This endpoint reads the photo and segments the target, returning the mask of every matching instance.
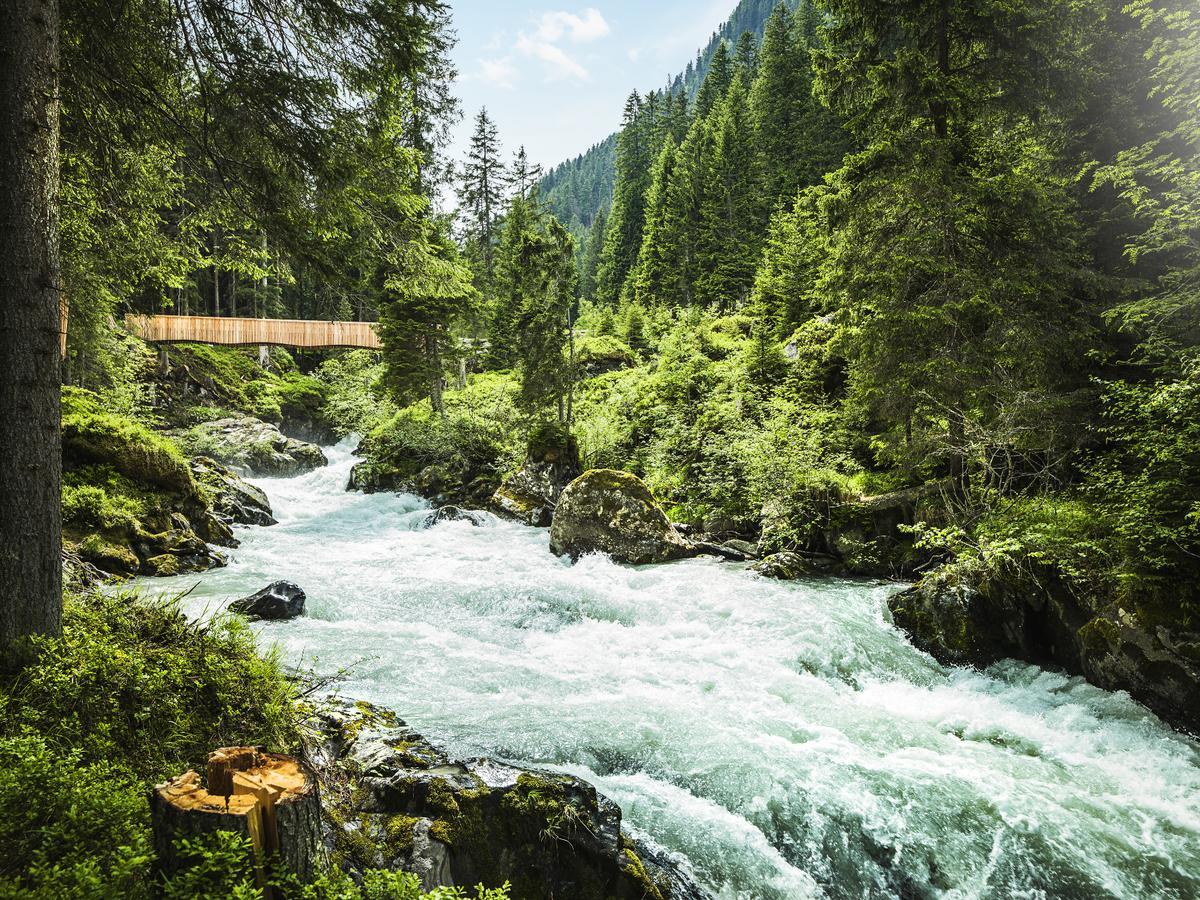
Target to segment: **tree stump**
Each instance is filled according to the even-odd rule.
[[[308,767],[295,758],[248,747],[232,747],[215,750],[208,758],[205,788],[194,770],[156,787],[151,794],[152,835],[160,871],[167,877],[186,867],[175,841],[228,830],[248,837],[254,849],[260,884],[264,889],[267,866],[279,866],[308,883],[316,874],[321,846],[320,801],[316,777]]]

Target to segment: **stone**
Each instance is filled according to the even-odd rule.
[[[838,560],[830,556],[786,551],[782,551],[768,556],[751,566],[751,570],[766,577],[782,580],[792,580],[805,577],[834,574],[841,568]]]
[[[431,528],[438,524],[448,522],[465,521],[476,527],[481,527],[487,525],[488,517],[486,513],[480,511],[466,510],[456,506],[447,505],[433,510],[426,516],[423,524],[423,528]]]
[[[913,644],[945,664],[984,667],[1007,657],[1063,669],[1108,690],[1123,690],[1169,723],[1194,733],[1200,732],[1200,632],[1161,615],[1097,595],[1096,590],[1079,590],[1051,565],[1032,560],[991,568],[976,560],[962,558],[925,576],[914,586],[891,597],[888,605],[895,625],[906,632]]]
[[[578,447],[573,436],[562,434],[555,429],[548,429],[544,435],[537,436],[531,441],[523,467],[516,473],[505,479],[492,498],[492,505],[501,515],[534,527],[548,527],[551,523],[558,500],[566,486],[583,473]]]
[[[692,546],[698,553],[715,556],[731,562],[745,562],[748,558],[746,554],[725,544],[721,544],[704,541],[693,541]]]
[[[322,775],[334,825],[330,848],[352,872],[378,867],[418,873],[424,890],[511,882],[513,896],[528,900],[571,898],[575,900],[710,900],[709,896],[665,858],[634,841],[621,829],[621,809],[580,778],[485,758],[455,759],[423,738],[389,710],[345,701],[321,712],[318,740],[306,753]]]
[[[278,581],[251,595],[237,600],[229,604],[229,610],[258,620],[288,620],[301,616],[305,611],[306,593],[292,582]]]
[[[289,476],[301,474],[325,466],[327,460],[322,450],[315,445],[287,437],[274,425],[249,416],[226,418],[200,424],[180,435],[180,440],[191,453],[209,457],[244,474],[255,474],[263,476]]]
[[[190,468],[198,483],[208,492],[213,512],[228,524],[267,526],[276,525],[267,495],[259,488],[247,482],[230,469],[208,457],[197,457],[191,460]]]
[[[550,534],[551,552],[575,558],[594,552],[606,553],[618,562],[637,564],[659,563],[696,555],[694,547],[678,534],[644,482],[630,473],[613,470],[591,470],[576,479],[563,491],[556,508]]]

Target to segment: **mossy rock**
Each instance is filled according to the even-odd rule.
[[[266,476],[289,476],[301,474],[325,466],[327,460],[322,450],[315,445],[287,437],[274,425],[252,417],[237,417],[220,419],[198,425],[180,435],[180,440],[191,453],[210,457],[220,463],[240,471]]]
[[[525,768],[487,759],[454,760],[398,720],[362,704],[347,704],[324,714],[325,745],[313,755],[333,761],[325,773],[327,782],[344,787],[328,792],[339,860],[351,868],[383,866],[419,873],[427,890],[438,886],[512,883],[514,897],[535,900],[568,897],[579,900],[699,900],[708,896],[663,860],[655,860],[620,830],[620,809],[583,780],[568,775]]]
[[[634,564],[658,563],[695,555],[694,548],[678,534],[644,482],[631,473],[614,470],[590,470],[572,482],[563,492],[556,507],[550,537],[551,551],[576,558],[591,552],[607,553],[616,561]]]

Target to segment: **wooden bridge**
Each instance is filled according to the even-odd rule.
[[[159,343],[176,343],[187,342],[241,346],[278,346],[309,349],[322,348],[354,348],[381,349],[376,323],[196,316],[156,315],[128,315],[125,321],[130,332],[148,342]]]

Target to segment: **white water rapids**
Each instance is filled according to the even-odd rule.
[[[548,532],[496,521],[483,528],[452,521],[421,531],[424,503],[413,496],[347,494],[350,444],[330,449],[331,466],[295,479],[262,480],[280,524],[242,530],[229,567],[199,576],[142,581],[143,589],[165,594],[196,586],[183,603],[198,616],[281,578],[296,582],[308,592],[307,615],[295,621],[259,627],[265,640],[278,642],[286,660],[325,673],[352,666],[340,693],[393,707],[411,725],[457,755],[491,755],[578,773],[619,803],[632,830],[673,851],[717,897],[774,900],[814,897],[1077,898],[1200,898],[1200,744],[1176,734],[1123,695],[1106,693],[1076,679],[1009,662],[982,673],[944,668],[913,648],[888,620],[884,601],[896,587],[844,581],[771,582],[730,564],[702,559],[635,569],[592,556],[573,566],[548,552]]]

